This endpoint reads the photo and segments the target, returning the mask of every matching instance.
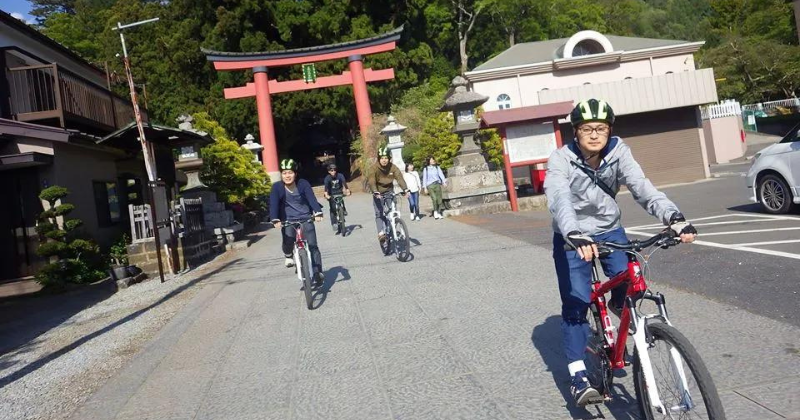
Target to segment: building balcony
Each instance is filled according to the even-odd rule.
[[[11,111],[13,118],[19,121],[34,122],[68,128],[84,129],[95,132],[108,133],[124,127],[135,119],[132,105],[130,101],[104,88],[98,86],[75,74],[54,64],[10,68],[7,72],[10,95]],[[144,122],[148,120],[146,110],[140,108]]]

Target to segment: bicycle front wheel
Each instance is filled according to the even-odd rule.
[[[404,262],[408,260],[410,255],[410,241],[408,235],[408,230],[405,223],[402,219],[399,218],[395,219],[395,226],[394,228],[396,233],[397,239],[395,244],[396,256],[399,261]]]
[[[346,225],[345,220],[344,211],[340,206],[337,211],[338,228],[340,233],[342,237],[344,237],[346,233]]]
[[[640,358],[637,349],[634,355],[634,384],[642,418],[650,420],[666,418],[673,419],[698,419],[721,420],[726,418],[714,383],[705,365],[697,352],[686,337],[673,327],[663,323],[653,323],[647,325],[649,347],[648,352],[653,371],[655,384],[658,390],[659,397],[667,413],[662,413],[650,403]]]
[[[307,250],[296,250],[299,254],[299,259],[300,265],[299,269],[303,279],[303,287],[306,303],[309,310],[313,309],[312,280],[312,275],[313,271]]]

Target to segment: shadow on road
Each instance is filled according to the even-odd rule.
[[[313,309],[317,309],[323,305],[326,299],[328,294],[335,283],[342,281],[349,281],[351,278],[348,268],[337,266],[328,269],[324,274],[325,276],[325,280],[322,285],[317,288],[314,297],[316,303],[313,307]],[[319,296],[319,300],[317,300],[317,296]]]
[[[81,311],[107,299],[116,292],[116,283],[109,281],[105,281],[94,285],[89,285],[72,292],[55,294],[47,294],[39,293],[22,297],[11,297],[0,300],[0,355],[4,354],[25,345],[31,344],[39,336],[60,325]]]
[[[343,236],[348,236],[354,232],[356,228],[357,229],[363,229],[363,226],[359,224],[354,224],[356,225],[350,225],[345,227],[345,232]]]
[[[235,264],[242,260],[239,258],[228,262],[215,269],[200,276],[175,289],[154,303],[122,318],[92,333],[80,338],[56,351],[32,362],[11,373],[0,378],[0,389],[34,372],[48,363],[55,360],[76,348],[124,324],[137,318],[152,309],[164,303],[200,282],[211,277],[216,274]]]
[[[749,203],[751,204],[746,204],[729,207],[727,210],[732,211],[750,213],[755,213],[764,215],[768,217],[768,214],[764,212],[760,204],[754,203]]]
[[[540,354],[547,367],[548,371],[552,373],[554,383],[562,395],[566,408],[573,419],[594,419],[607,418],[603,412],[608,413],[615,419],[622,420],[632,420],[639,418],[634,414],[637,410],[636,398],[621,384],[616,383],[612,386],[613,390],[612,395],[614,399],[609,403],[602,406],[588,406],[584,408],[578,408],[574,403],[570,391],[570,377],[562,345],[561,316],[550,316],[544,322],[533,329],[531,337],[532,342]],[[599,407],[605,407],[602,411]]]

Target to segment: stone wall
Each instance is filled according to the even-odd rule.
[[[212,246],[214,242],[206,233],[200,233],[187,237],[178,238],[177,257],[177,270],[180,271],[190,268],[195,268],[212,256],[218,253]],[[128,245],[128,256],[130,264],[138,267],[150,277],[158,277],[158,261],[154,239],[150,238],[149,240]],[[169,254],[162,246],[161,252],[162,262],[165,273],[170,273]]]

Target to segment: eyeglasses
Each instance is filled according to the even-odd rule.
[[[580,126],[577,131],[581,134],[585,135],[589,135],[596,131],[598,135],[606,135],[610,132],[610,127],[608,126],[591,127],[587,126]]]

